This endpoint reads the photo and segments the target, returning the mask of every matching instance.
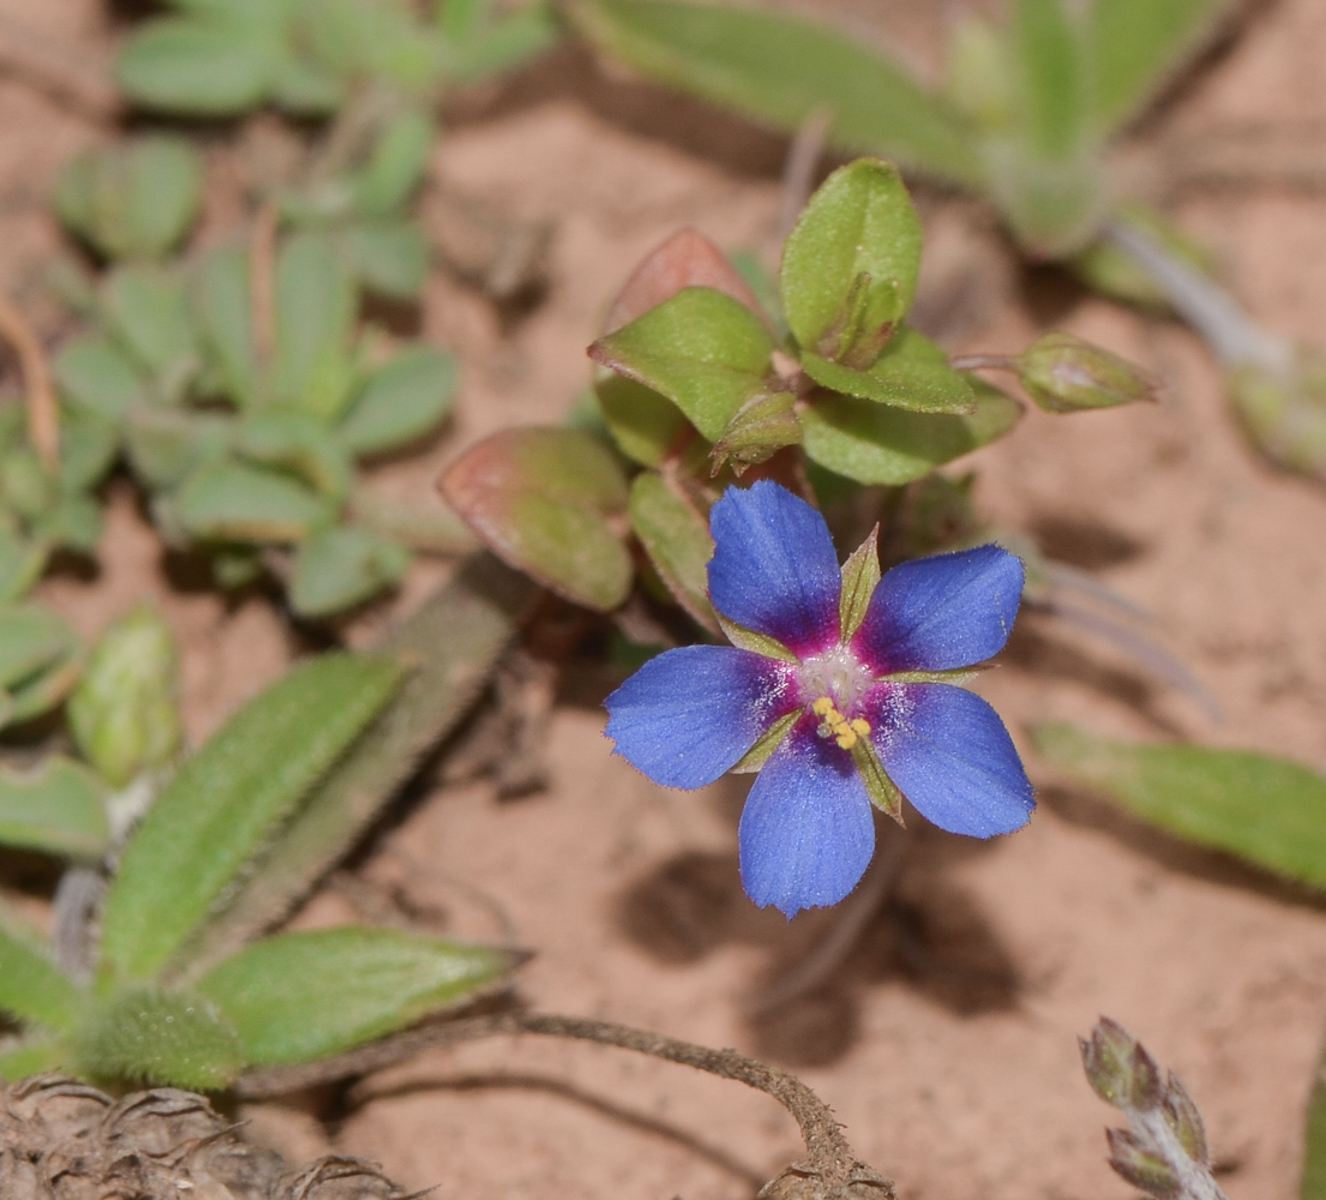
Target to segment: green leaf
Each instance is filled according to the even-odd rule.
[[[1317,887],[1326,887],[1326,825],[1321,818],[1326,809],[1326,777],[1293,761],[1253,752],[1171,744],[1128,744],[1104,738],[1066,724],[1048,723],[1035,726],[1032,738],[1037,749],[1079,783],[1108,795],[1138,816],[1188,841],[1232,853],[1268,870]]]
[[[102,307],[115,338],[136,364],[153,378],[163,398],[172,401],[179,398],[197,367],[197,350],[183,278],[177,271],[152,265],[121,265],[108,276],[102,288]]]
[[[302,117],[330,116],[347,104],[349,82],[325,66],[293,52],[301,48],[287,44],[285,52],[278,61],[273,79],[271,100],[273,104],[291,115]]]
[[[1198,50],[1233,6],[1232,0],[1096,0],[1090,11],[1088,45],[1094,76],[1094,107],[1097,119],[1110,129],[1135,115],[1175,71]]]
[[[36,603],[0,606],[0,687],[11,691],[79,651],[79,641],[71,626],[51,609]]]
[[[272,377],[274,401],[308,411],[328,419],[338,416],[349,400],[356,379],[349,344],[357,307],[354,283],[338,257],[332,236],[318,232],[302,232],[287,239],[278,252],[275,273],[275,348]]]
[[[319,62],[337,75],[378,79],[416,96],[426,92],[435,82],[443,47],[434,31],[418,24],[406,5],[358,0],[318,0],[317,4],[305,6],[299,40],[306,42]]]
[[[449,60],[450,74],[457,82],[468,83],[506,73],[552,48],[560,38],[561,28],[551,4],[536,0],[517,9],[491,28],[484,30],[453,47]]]
[[[840,632],[842,644],[847,644],[863,623],[872,597],[882,575],[878,551],[879,526],[878,521],[868,536],[843,564],[840,600]]]
[[[146,108],[184,116],[221,117],[239,114],[261,103],[269,92],[280,56],[280,41],[268,31],[232,26],[204,19],[166,17],[148,22],[132,34],[119,54],[115,67],[116,81],[134,103]]]
[[[102,528],[102,509],[97,499],[85,492],[63,494],[55,506],[34,523],[34,533],[52,545],[69,549],[77,553],[92,555],[96,551]]]
[[[293,610],[302,617],[319,618],[352,608],[399,581],[409,567],[410,555],[408,550],[367,530],[350,527],[339,527],[320,531],[301,543],[295,555],[289,587],[289,599]]]
[[[336,652],[302,664],[245,705],[176,774],[125,847],[119,870],[107,895],[103,918],[102,959],[117,978],[147,980],[154,978],[300,800],[389,700],[406,674],[398,660]]]
[[[277,32],[283,31],[293,7],[293,0],[168,0],[173,6],[185,13],[210,19],[227,26]]]
[[[977,405],[972,415],[923,414],[844,396],[828,396],[814,401],[801,415],[806,455],[814,462],[859,483],[897,485],[919,479],[937,467],[998,438],[1011,429],[1021,415],[1020,405],[999,391],[973,379]]]
[[[422,181],[430,152],[437,132],[434,122],[419,110],[409,110],[395,117],[377,138],[366,162],[353,179],[354,206],[362,216],[377,218],[392,216],[405,204]]]
[[[77,1032],[74,1048],[76,1058],[84,1073],[105,1080],[119,1079],[199,1090],[217,1090],[233,1082],[245,1064],[236,1032],[209,1001],[194,993],[141,988],[122,994],[98,1010]]]
[[[66,494],[85,491],[99,484],[112,466],[118,449],[119,437],[117,424],[99,411],[75,406],[64,406],[61,413],[59,455],[61,488]]]
[[[39,541],[33,541],[21,535],[13,523],[0,520],[0,605],[6,606],[22,598],[41,576],[49,557],[49,547]]]
[[[445,497],[489,548],[511,566],[526,572],[565,598],[603,612],[615,608],[626,599],[634,575],[630,557],[614,524],[627,510],[628,486],[619,460],[596,437],[577,430],[526,427],[501,431],[473,447],[443,475],[440,485]]]
[[[371,375],[339,424],[337,434],[348,450],[359,457],[393,450],[417,440],[437,427],[452,410],[459,371],[452,355],[428,346],[418,346],[407,350]]]
[[[1306,1118],[1304,1158],[1298,1195],[1301,1200],[1323,1200],[1326,1196],[1326,1073],[1323,1069],[1326,1063],[1319,1062],[1315,1076]]]
[[[220,459],[229,452],[234,440],[236,424],[233,418],[214,413],[197,413],[141,405],[134,408],[125,427],[126,449],[134,473],[153,490],[171,488],[179,484],[202,465]]]
[[[834,391],[916,412],[931,413],[971,413],[975,411],[975,396],[965,376],[949,367],[947,356],[939,347],[914,330],[904,326],[867,370],[855,370],[811,353],[803,353],[801,361],[806,373],[820,385]]]
[[[632,527],[664,584],[683,609],[704,627],[716,631],[717,625],[708,596],[707,565],[714,552],[714,545],[706,519],[691,501],[658,472],[644,471],[637,476],[631,486],[629,509]]]
[[[68,1072],[72,1059],[72,1052],[65,1040],[42,1034],[38,1034],[5,1043],[0,1052],[0,1079],[12,1082],[50,1071]]]
[[[895,166],[880,160],[862,159],[837,169],[813,195],[785,243],[779,283],[788,326],[803,349],[861,372],[870,368],[910,307],[916,288],[921,252],[921,224]]]
[[[771,368],[772,338],[761,320],[748,308],[724,293],[709,287],[688,287],[623,327],[595,342],[589,349],[592,359],[672,400],[710,442],[719,438],[735,413],[748,401],[771,390],[765,379]]]
[[[262,940],[217,965],[197,982],[197,989],[212,1000],[236,1027],[245,1059],[256,1066],[305,1062],[335,1054],[413,1023],[420,1018],[463,999],[511,970],[514,956],[504,950],[445,941],[396,930],[344,927],[310,932],[289,933]]]
[[[245,418],[239,426],[235,446],[238,455],[259,465],[283,469],[339,505],[348,494],[355,473],[348,452],[336,434],[324,421],[310,413],[286,409],[265,409]]]
[[[1036,156],[1051,160],[1072,158],[1087,133],[1089,78],[1082,33],[1075,18],[1065,9],[1064,0],[1016,0],[1011,21],[1012,47],[1020,94],[1019,114],[1024,137]]]
[[[77,1023],[84,1002],[73,982],[56,967],[43,940],[16,915],[5,909],[0,911],[0,1009],[27,1022],[61,1032],[71,1031]]]
[[[345,231],[347,257],[355,275],[365,289],[388,299],[412,300],[417,298],[426,280],[430,259],[430,248],[424,232],[408,220],[375,220],[356,223]]]
[[[980,185],[982,172],[970,131],[943,101],[927,93],[902,67],[843,32],[773,11],[666,0],[578,0],[568,11],[573,23],[595,45],[649,77],[729,107],[790,132],[798,129],[812,112],[825,107],[833,114],[830,135],[833,144],[856,151],[885,154],[906,166],[969,186]]]
[[[694,437],[691,425],[675,404],[657,392],[631,379],[600,368],[596,373],[595,392],[604,420],[616,444],[623,454],[643,466],[656,467],[688,437]]]
[[[181,957],[198,969],[234,953],[285,916],[361,836],[403,783],[415,773],[427,754],[462,718],[490,679],[494,664],[512,640],[539,593],[534,583],[486,553],[473,557],[417,611],[390,632],[376,650],[418,664],[394,698],[316,787],[301,810],[283,827],[258,863]]]
[[[149,135],[124,144],[91,148],[70,161],[60,174],[52,201],[62,223],[110,258],[156,258],[168,252],[181,241],[197,217],[202,187],[202,166],[190,142],[170,135]]]
[[[0,765],[0,843],[39,851],[73,859],[96,860],[108,850],[110,834],[105,805],[105,789],[98,777],[84,766],[57,754],[45,759],[35,771],[21,773]]]
[[[256,401],[259,387],[259,367],[254,335],[251,267],[248,253],[241,246],[222,246],[210,252],[202,261],[196,273],[192,290],[193,308],[200,336],[223,395],[240,408]]]
[[[331,520],[335,510],[325,499],[282,472],[225,459],[202,466],[186,480],[172,499],[172,514],[180,529],[188,536],[202,540],[247,543],[291,543],[300,541]]]
[[[107,339],[99,335],[89,335],[72,339],[62,345],[54,360],[54,376],[61,394],[67,401],[103,415],[113,421],[123,421],[131,408],[144,396],[145,384],[131,360]]]

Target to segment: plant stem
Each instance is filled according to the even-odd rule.
[[[58,470],[59,440],[59,409],[46,351],[26,317],[6,293],[0,292],[0,336],[10,343],[18,357],[24,385],[29,439],[45,467],[53,473]]]
[[[1164,294],[1178,315],[1196,330],[1226,366],[1253,366],[1277,375],[1288,375],[1293,369],[1294,353],[1291,345],[1268,334],[1259,327],[1232,296],[1206,275],[1175,256],[1159,242],[1136,227],[1116,219],[1105,227],[1104,237],[1131,258]]]
[[[524,1033],[588,1041],[618,1047],[679,1064],[742,1083],[775,1098],[796,1119],[808,1152],[808,1162],[790,1167],[762,1192],[768,1193],[784,1180],[796,1191],[796,1179],[815,1179],[806,1196],[849,1196],[866,1187],[883,1200],[893,1200],[892,1184],[856,1157],[831,1111],[805,1083],[790,1073],[730,1049],[717,1050],[664,1035],[604,1021],[551,1014],[510,1012],[456,1020],[410,1030],[338,1056],[310,1064],[250,1070],[240,1077],[232,1091],[241,1099],[263,1098],[333,1082],[396,1065],[424,1051],[493,1036],[506,1036]]]

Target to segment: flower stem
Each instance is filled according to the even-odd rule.
[[[241,1099],[263,1098],[333,1082],[396,1065],[424,1051],[487,1037],[526,1033],[587,1041],[623,1048],[739,1082],[773,1097],[796,1119],[808,1152],[808,1162],[788,1167],[762,1194],[777,1190],[774,1186],[785,1180],[795,1189],[796,1179],[814,1178],[806,1195],[850,1195],[866,1187],[883,1200],[893,1200],[892,1184],[856,1157],[831,1111],[805,1083],[790,1073],[730,1049],[717,1050],[664,1035],[596,1019],[537,1013],[507,1012],[444,1022],[406,1031],[333,1058],[302,1065],[256,1069],[244,1073],[232,1088]]]

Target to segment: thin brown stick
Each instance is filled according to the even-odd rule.
[[[6,293],[0,290],[0,336],[9,342],[17,355],[24,384],[29,439],[45,467],[54,472],[58,467],[59,443],[59,410],[46,351],[27,318]]]
[[[264,368],[271,362],[275,340],[275,263],[279,216],[276,205],[269,201],[262,204],[255,215],[250,244],[250,281],[254,347],[259,364]]]
[[[948,365],[953,369],[959,371],[992,370],[1017,371],[1016,359],[1006,355],[973,353],[951,357]]]
[[[511,1012],[463,1019],[409,1030],[345,1054],[311,1064],[250,1070],[241,1076],[232,1089],[240,1099],[264,1098],[334,1082],[397,1065],[426,1051],[487,1037],[526,1033],[588,1041],[627,1049],[739,1082],[774,1097],[796,1119],[808,1152],[808,1162],[789,1168],[778,1179],[814,1176],[823,1187],[823,1195],[844,1194],[855,1185],[867,1187],[892,1200],[892,1185],[856,1157],[831,1111],[807,1085],[792,1074],[729,1049],[717,1050],[664,1035],[593,1019],[547,1014]]]

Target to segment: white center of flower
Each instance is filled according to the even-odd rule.
[[[828,697],[838,711],[851,714],[873,681],[870,673],[847,647],[839,645],[822,655],[807,660],[798,668],[797,677],[804,703],[808,705],[822,697]]]

